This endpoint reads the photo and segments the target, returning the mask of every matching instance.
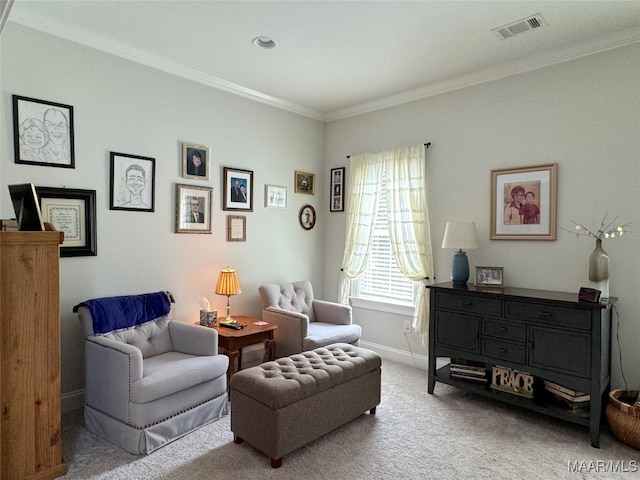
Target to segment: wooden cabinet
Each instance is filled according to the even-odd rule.
[[[42,480],[55,478],[67,472],[62,458],[60,372],[59,246],[64,236],[59,232],[0,232],[0,479],[5,480],[21,479]]]
[[[549,291],[511,288],[492,289],[446,284],[430,285],[428,392],[433,394],[436,381],[446,383],[488,397],[590,427],[591,446],[598,447],[603,398],[608,392],[610,381],[610,351],[611,307],[616,299],[612,298],[606,303],[590,303],[578,301],[577,294]],[[490,377],[485,385],[450,377],[449,363],[436,369],[437,357],[461,358],[484,363],[489,371],[495,364],[526,372],[537,378],[537,394],[531,399],[490,389]],[[590,408],[572,410],[550,400],[541,387],[543,378],[575,390],[591,394]]]

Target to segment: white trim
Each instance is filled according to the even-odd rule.
[[[10,21],[52,35],[122,58],[214,88],[261,103],[317,120],[323,121],[325,116],[322,112],[259,92],[206,73],[145,50],[130,46],[96,34],[90,31],[58,22],[38,14],[14,8]]]
[[[524,58],[478,71],[467,75],[458,76],[417,89],[344,109],[337,109],[325,113],[259,92],[205,73],[144,50],[129,46],[86,30],[57,22],[35,13],[13,8],[9,21],[31,28],[141,64],[261,103],[317,120],[329,122],[388,108],[483,83],[541,68],[640,42],[640,29],[632,28],[562,48]]]
[[[61,394],[61,413],[67,413],[79,409],[83,408],[86,402],[86,389],[83,389],[74,391],[70,392]]]
[[[409,366],[422,369],[427,371],[428,357],[423,355],[414,354],[410,352],[374,343],[361,340],[360,343],[360,347],[374,351],[382,357],[383,361],[382,367],[384,370],[384,360],[389,360]],[[427,380],[425,376],[425,385]]]
[[[380,110],[461,89],[529,71],[546,67],[613,49],[626,46],[640,42],[640,28],[631,28],[626,30],[562,48],[520,59],[477,71],[471,74],[458,76],[421,88],[347,108],[330,111],[325,113],[325,121],[329,122],[375,111]]]
[[[350,297],[350,302],[353,307],[366,309],[412,317],[414,313],[414,305],[394,303],[387,301],[383,301],[360,297]]]

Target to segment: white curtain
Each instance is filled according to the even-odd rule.
[[[348,303],[350,280],[357,278],[366,269],[373,233],[377,196],[382,193],[382,186],[386,181],[386,189],[390,235],[393,251],[402,274],[420,284],[420,292],[416,299],[414,317],[412,323],[413,329],[421,334],[424,344],[427,338],[428,328],[427,307],[428,295],[425,287],[428,277],[433,277],[433,259],[427,206],[425,153],[423,145],[370,154],[352,155],[350,165],[349,200],[347,204],[346,236],[339,293],[339,300],[343,303]]]
[[[342,262],[339,292],[339,301],[344,304],[348,304],[350,280],[357,278],[363,272],[366,267],[373,235],[373,227],[375,223],[375,208],[383,180],[384,162],[381,156],[374,154],[359,154],[351,157],[350,162],[349,189],[348,187],[349,197],[347,204],[345,248]]]
[[[428,333],[428,293],[425,286],[433,276],[433,259],[427,203],[425,146],[418,146],[401,148],[390,153],[385,163],[387,200],[391,245],[401,273],[408,278],[416,282],[420,282],[418,295],[416,297],[412,328],[421,334],[423,344],[426,345]]]

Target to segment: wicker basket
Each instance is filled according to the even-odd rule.
[[[640,399],[632,405],[618,400],[624,394],[633,398],[638,398],[639,391],[628,391],[617,389],[609,392],[609,402],[606,408],[606,416],[614,435],[618,440],[627,445],[636,449],[640,450]]]

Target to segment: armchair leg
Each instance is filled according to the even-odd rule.
[[[271,459],[271,467],[275,469],[281,467],[283,458],[281,457],[277,459]]]

